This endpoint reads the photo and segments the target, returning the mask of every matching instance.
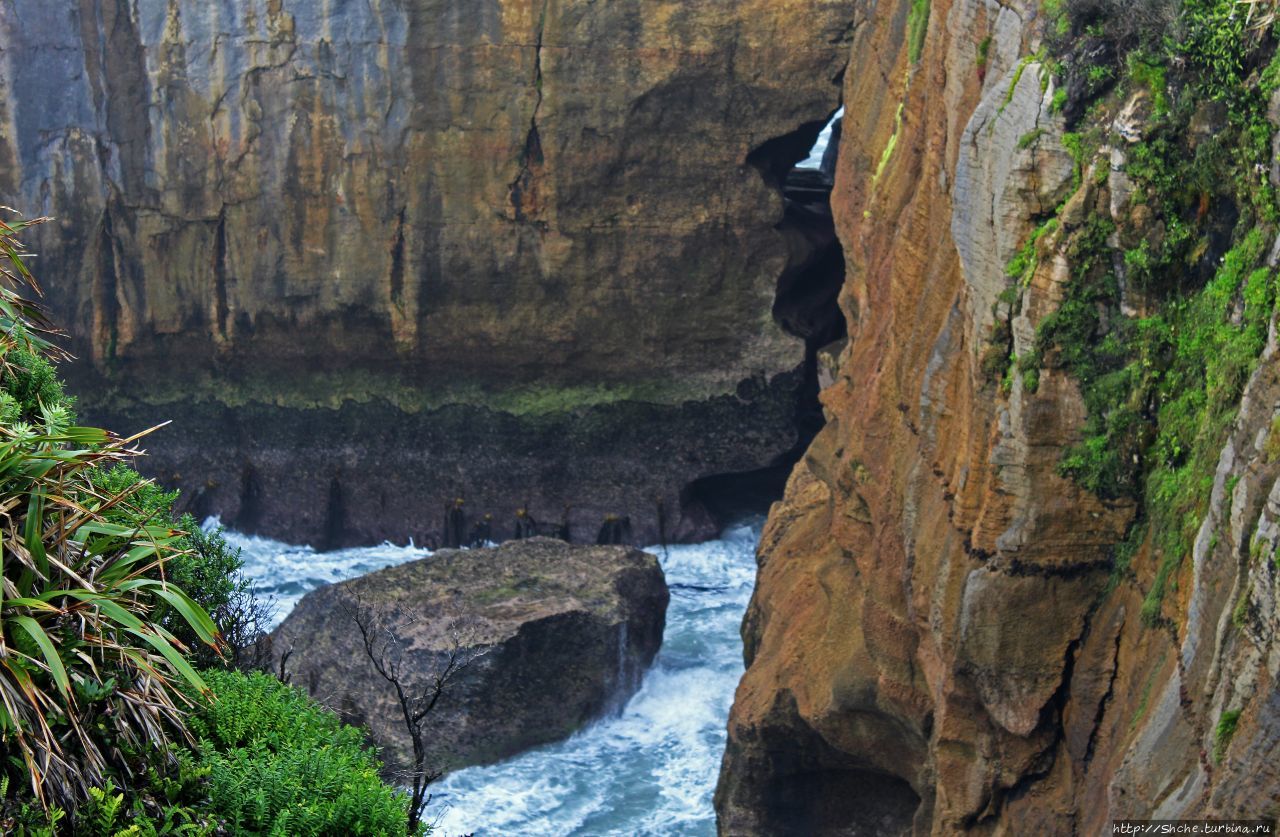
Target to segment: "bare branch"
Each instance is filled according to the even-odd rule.
[[[379,676],[392,688],[400,708],[403,725],[412,745],[413,761],[411,769],[402,775],[412,789],[409,834],[416,833],[431,797],[427,788],[443,775],[443,771],[427,767],[426,721],[439,704],[451,684],[479,655],[465,645],[457,623],[450,624],[451,646],[441,665],[436,666],[421,684],[410,683],[414,678],[406,671],[400,632],[416,622],[416,618],[405,619],[394,625],[387,623],[382,614],[365,602],[359,590],[350,591],[338,604],[359,630],[366,656]]]

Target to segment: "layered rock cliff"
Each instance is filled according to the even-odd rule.
[[[747,670],[737,692],[716,800],[723,834],[1099,834],[1117,817],[1275,817],[1280,788],[1274,757],[1280,742],[1280,661],[1275,652],[1278,435],[1273,211],[1266,152],[1274,128],[1263,116],[1273,41],[1228,3],[1185,3],[1172,56],[1135,51],[1134,14],[1075,18],[1068,2],[1049,15],[1036,2],[898,1],[862,5],[844,88],[848,107],[833,206],[849,274],[841,298],[851,338],[822,397],[828,421],[795,470],[760,544],[758,586],[743,626]],[[1196,52],[1208,43],[1225,44],[1226,59]]]
[[[170,418],[175,425],[151,440],[150,470],[183,489],[188,504],[242,528],[324,545],[432,535],[455,496],[506,529],[520,506],[590,537],[606,514],[629,515],[638,539],[693,537],[715,531],[695,496],[697,479],[775,466],[797,443],[796,397],[813,379],[803,341],[785,332],[773,316],[776,286],[790,259],[776,174],[801,157],[837,104],[853,14],[851,0],[807,4],[564,0],[383,0],[325,3],[290,0],[6,0],[0,4],[0,197],[15,208],[57,216],[37,243],[56,319],[69,327],[81,363],[71,376],[84,413],[111,426],[137,429]]]

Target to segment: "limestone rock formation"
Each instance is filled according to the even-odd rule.
[[[765,468],[796,446],[795,397],[807,378],[804,346],[771,317],[776,284],[789,259],[775,172],[802,158],[838,100],[854,13],[852,0],[783,5],[769,0],[410,0],[328,3],[294,0],[13,0],[0,5],[0,196],[5,204],[58,217],[36,243],[57,321],[72,331],[73,385],[85,416],[129,430],[173,418],[174,426],[151,439],[150,471],[181,487],[193,509],[241,528],[321,546],[433,535],[444,506],[461,495],[476,514],[490,513],[508,535],[515,510],[528,504],[535,516],[593,533],[606,514],[629,515],[639,542],[707,535],[713,528],[686,488],[700,478]]]
[[[1049,361],[1031,378],[1017,362],[1037,351],[1036,332],[1064,300],[1075,242],[1088,217],[1103,217],[1137,240],[1152,227],[1122,168],[1146,103],[1121,108],[1099,157],[1113,161],[1075,174],[1063,147],[1064,117],[1053,105],[1056,86],[1037,63],[1039,4],[974,0],[876,3],[856,29],[844,95],[849,104],[832,205],[849,275],[841,299],[850,334],[821,398],[828,421],[795,470],[760,544],[758,585],[742,628],[748,667],[736,695],[716,802],[721,834],[1099,834],[1119,817],[1275,817],[1280,665],[1274,640],[1278,571],[1268,557],[1280,541],[1276,334],[1249,383],[1212,479],[1212,497],[1193,549],[1170,582],[1158,619],[1139,617],[1159,564],[1147,542],[1136,550],[1129,573],[1112,577],[1113,556],[1138,511],[1131,500],[1099,498],[1060,473],[1062,454],[1082,437],[1087,411],[1077,379]],[[1010,277],[1008,264],[1039,227],[1024,273]],[[922,4],[927,15],[916,61],[909,35]],[[1125,313],[1140,315],[1149,303],[1123,285]]]
[[[631,696],[661,645],[669,596],[661,568],[652,555],[624,547],[573,546],[543,537],[477,550],[443,550],[426,558],[310,592],[268,640],[276,669],[283,655],[290,679],[351,723],[367,726],[392,770],[411,764],[411,748],[394,691],[370,664],[355,618],[362,618],[378,632],[376,651],[400,663],[408,690],[427,690],[443,659],[456,649],[468,661],[428,719],[429,768],[446,770],[492,762],[529,748],[563,738]]]

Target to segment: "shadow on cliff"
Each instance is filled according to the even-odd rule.
[[[791,133],[768,140],[749,153],[745,162],[757,171],[765,183],[782,197],[782,216],[775,227],[786,243],[787,265],[779,277],[772,313],[775,321],[786,332],[805,341],[802,381],[795,394],[796,445],[765,467],[751,471],[713,475],[694,481],[683,490],[680,501],[685,509],[702,507],[719,528],[732,519],[767,511],[771,503],[781,498],[788,476],[825,422],[819,399],[818,354],[822,349],[837,345],[847,337],[847,325],[837,300],[845,278],[844,255],[832,218],[830,200],[840,133],[838,118],[834,122],[834,132],[820,168],[797,168],[810,154],[825,126],[832,125],[837,111],[820,120],[806,123]]]

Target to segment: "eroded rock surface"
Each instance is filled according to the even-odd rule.
[[[409,695],[429,692],[432,676],[456,648],[467,663],[427,720],[428,768],[447,770],[499,760],[531,747],[561,739],[630,698],[661,645],[669,596],[661,568],[653,555],[622,547],[571,546],[554,539],[534,538],[485,549],[438,552],[429,557],[310,592],[271,636],[269,646],[277,671],[283,654],[290,680],[352,723],[367,726],[392,771],[411,765],[411,748],[394,691],[371,665],[355,618],[360,617],[377,632],[375,652],[399,663]]]
[[[638,541],[704,536],[715,530],[698,509],[682,507],[681,489],[700,477],[765,468],[797,444],[794,409],[805,348],[771,317],[776,284],[788,261],[781,195],[761,177],[802,158],[838,99],[853,17],[853,0],[800,4],[727,0],[421,0],[319,3],[308,0],[16,0],[0,5],[0,196],[9,205],[58,216],[35,243],[53,307],[82,361],[71,380],[86,416],[127,430],[174,418],[174,427],[150,440],[150,471],[183,488],[194,509],[245,529],[319,545],[428,537],[440,528],[441,510],[458,495],[503,525],[526,503],[535,516],[592,533],[606,514],[629,515]]]
[[[774,507],[760,547],[758,586],[742,627],[748,667],[736,695],[716,802],[722,834],[1099,834],[1114,817],[1274,817],[1277,796],[1276,599],[1280,455],[1275,337],[1248,387],[1213,479],[1213,495],[1195,547],[1171,581],[1156,625],[1139,617],[1160,562],[1145,544],[1133,555],[1130,575],[1112,579],[1113,546],[1124,537],[1136,511],[1133,502],[1100,499],[1059,474],[1063,452],[1080,439],[1087,412],[1077,382],[1048,359],[1032,378],[1016,362],[1036,349],[1037,328],[1059,307],[1071,275],[1071,243],[1090,216],[1115,221],[1120,239],[1142,233],[1141,207],[1122,168],[1145,102],[1125,102],[1099,156],[1112,170],[1090,166],[1076,177],[1062,147],[1063,115],[1053,113],[1054,84],[1030,58],[1038,48],[1036,3],[932,0],[919,61],[913,61],[904,23],[917,3],[876,4],[856,31],[844,90],[848,108],[832,206],[849,276],[841,298],[850,334],[821,396],[828,421],[791,477],[784,500]],[[1037,228],[1041,229],[1023,274],[1010,277],[1008,264]],[[1127,315],[1140,315],[1150,302],[1122,287]],[[1234,711],[1238,727],[1225,741],[1215,728]]]

